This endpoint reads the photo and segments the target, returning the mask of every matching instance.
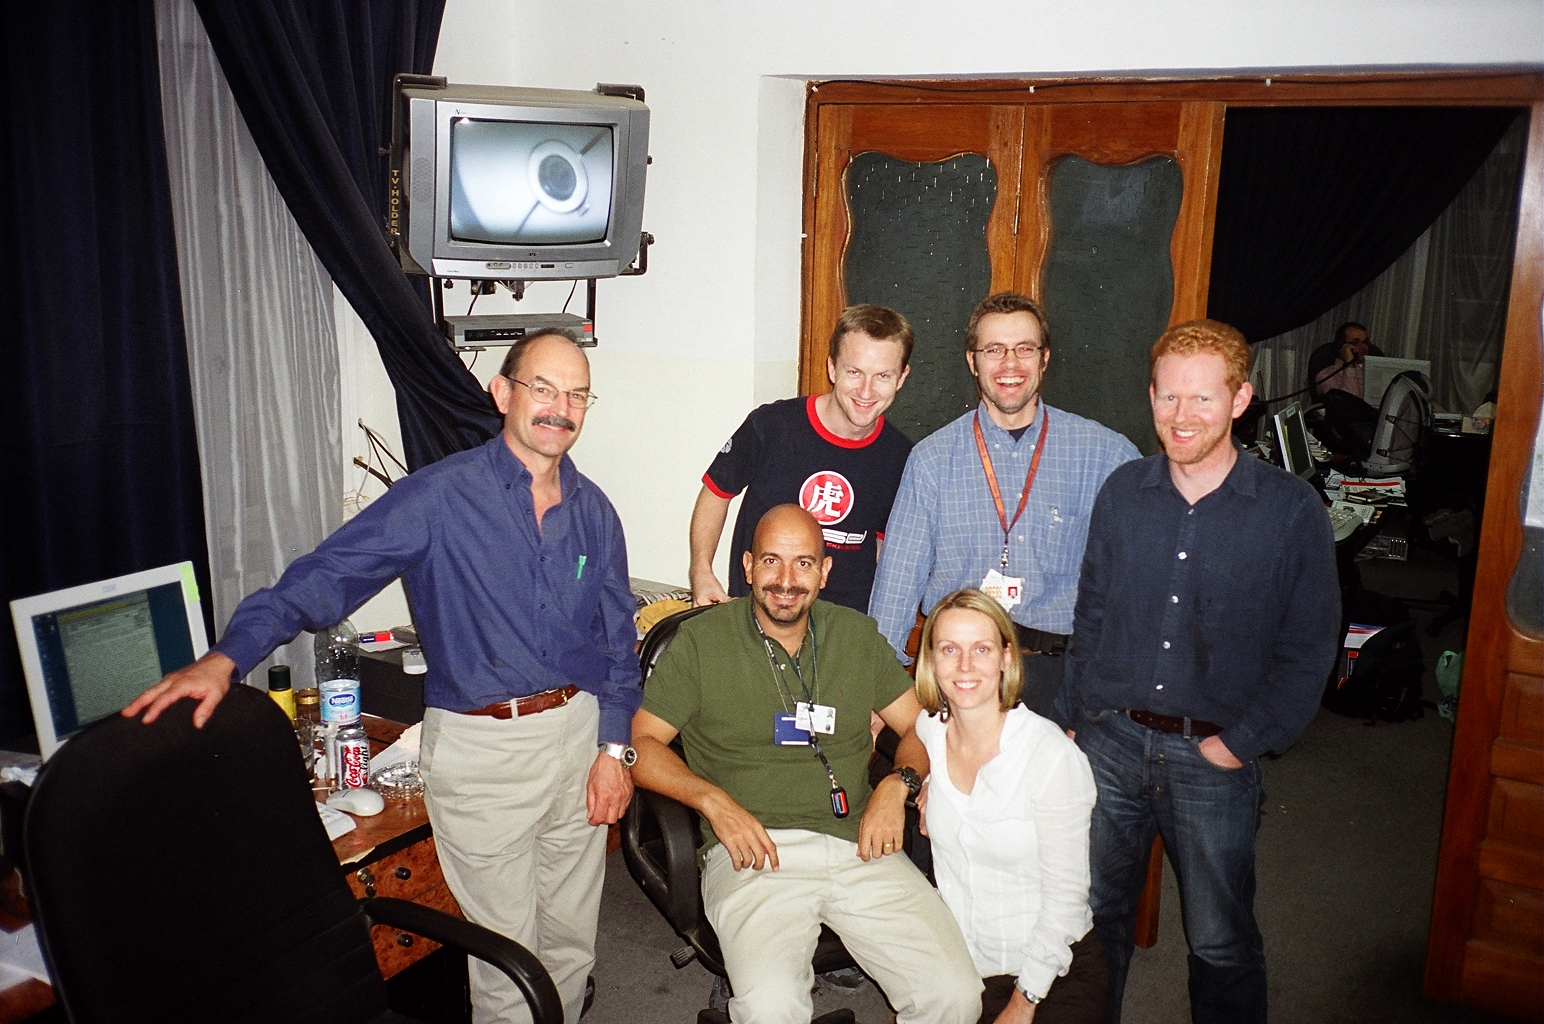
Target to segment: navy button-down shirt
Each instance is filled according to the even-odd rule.
[[[1166,456],[1157,454],[1112,472],[1094,505],[1081,576],[1064,693],[1075,729],[1081,712],[1136,709],[1211,722],[1222,727],[1221,740],[1241,761],[1286,749],[1299,737],[1315,713],[1339,645],[1340,604],[1331,525],[1319,495],[1306,482],[1242,452],[1221,486],[1191,506],[1173,485]]]
[[[428,668],[425,681],[425,705],[456,711],[474,710],[500,701],[575,684],[599,697],[599,742],[629,742],[631,718],[642,699],[624,537],[619,518],[607,497],[564,456],[560,468],[561,501],[536,522],[529,470],[510,451],[502,433],[478,449],[455,454],[404,478],[311,552],[292,563],[275,586],[254,592],[239,605],[216,649],[233,659],[242,675],[302,629],[317,630],[337,622],[397,576],[403,577]]]

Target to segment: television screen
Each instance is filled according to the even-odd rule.
[[[393,121],[387,230],[405,271],[443,278],[515,281],[595,279],[623,274],[639,257],[648,154],[649,112],[636,86],[598,86],[595,92],[446,84],[441,78],[400,83]]]
[[[599,242],[605,239],[610,215],[613,168],[612,129],[606,126],[489,120],[461,117],[451,123],[450,235],[458,241],[519,245],[542,245]]]

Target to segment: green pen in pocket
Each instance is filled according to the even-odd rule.
[[[576,580],[582,579],[582,575],[587,561],[587,556],[582,554],[578,558],[576,573]]]

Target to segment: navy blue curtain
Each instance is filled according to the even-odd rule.
[[[0,5],[0,40],[5,88],[0,104],[0,251],[7,255],[0,276],[4,373],[0,377],[0,508],[0,583],[8,600],[187,559],[194,561],[203,587],[208,577],[200,478],[166,169],[152,0],[51,0]],[[0,740],[33,732],[13,630],[0,627]]]
[[[445,0],[194,0],[236,101],[281,195],[332,278],[371,331],[394,387],[407,464],[414,469],[485,441],[501,428],[492,401],[441,337],[429,311],[421,279],[416,285],[403,273],[385,241],[386,186],[392,80],[399,72],[430,73]]]
[[[1235,325],[1253,343],[1305,325],[1365,287],[1394,262],[1449,205],[1487,157],[1518,113],[1516,109],[1404,107],[1231,108],[1227,111],[1212,258],[1208,316]]]

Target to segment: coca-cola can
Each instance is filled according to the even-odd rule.
[[[338,770],[337,784],[340,789],[354,789],[367,787],[369,783],[368,767],[369,763],[368,739],[363,736],[354,737],[340,736],[337,742]]]

